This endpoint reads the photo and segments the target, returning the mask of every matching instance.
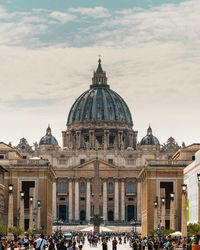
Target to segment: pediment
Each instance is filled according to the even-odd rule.
[[[99,170],[112,170],[117,169],[115,170],[119,169],[119,167],[113,164],[111,164],[103,160],[99,159],[98,158],[99,166]],[[74,167],[74,169],[90,170],[94,170],[94,166],[96,159],[91,159],[93,160],[90,160],[84,163]]]

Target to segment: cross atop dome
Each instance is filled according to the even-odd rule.
[[[95,84],[95,87],[101,87],[103,84],[104,86],[107,85],[107,80],[106,73],[107,72],[103,71],[101,63],[102,59],[101,61],[101,55],[99,55],[98,64],[98,66],[96,72],[94,72],[94,75],[92,79],[92,86],[93,88]]]

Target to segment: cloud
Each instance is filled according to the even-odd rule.
[[[76,16],[66,13],[64,13],[59,11],[56,11],[52,12],[49,16],[54,19],[59,21],[63,24],[65,24],[71,21],[74,21],[76,18]]]
[[[109,12],[109,10],[103,7],[99,6],[98,7],[92,8],[69,8],[68,10],[73,13],[80,13],[82,15],[95,18],[95,19],[102,18],[110,17],[112,15]]]

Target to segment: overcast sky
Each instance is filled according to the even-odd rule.
[[[0,0],[0,115],[0,141],[11,142],[15,146],[21,137],[25,137],[31,145],[45,134],[48,123],[52,127],[52,131],[61,146],[61,131],[66,129],[66,123],[69,110],[77,97],[90,86],[92,75],[97,66],[98,55],[102,54],[102,65],[107,74],[109,83],[112,89],[122,96],[130,108],[134,124],[134,130],[138,131],[139,141],[144,136],[150,122],[154,134],[162,144],[172,135],[180,145],[184,141],[186,145],[196,142],[200,142],[200,119],[199,115],[200,101],[200,0],[183,1],[179,0],[90,0],[85,1],[81,0]]]

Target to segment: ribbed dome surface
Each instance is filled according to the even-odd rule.
[[[104,71],[102,70],[100,60],[99,64],[93,78],[93,83],[90,87],[90,89],[85,92],[81,95],[78,98],[73,105],[69,113],[68,120],[67,124],[68,124],[86,121],[115,121],[132,124],[132,119],[131,114],[127,105],[123,99],[116,92],[112,91],[107,83],[107,79]]]
[[[51,133],[51,129],[52,128],[48,127],[46,133],[46,135],[42,137],[39,143],[39,145],[54,145],[54,146],[58,145],[58,143],[56,139]]]
[[[93,87],[85,92],[76,100],[71,109],[68,118],[68,125],[74,122],[87,121],[95,121],[99,120],[104,121],[115,121],[124,122],[132,124],[132,120],[130,112],[128,107],[123,99],[115,92],[110,89],[108,85],[100,87]]]
[[[143,145],[155,145],[159,144],[159,140],[152,134],[152,130],[150,126],[149,127],[147,131],[147,135],[142,139],[140,144]]]

